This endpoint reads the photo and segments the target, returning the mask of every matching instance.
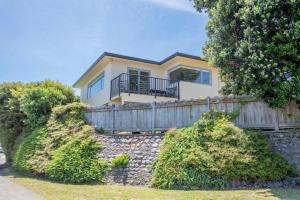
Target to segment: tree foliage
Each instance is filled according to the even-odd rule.
[[[210,61],[210,62],[221,69],[221,78],[225,85],[222,90],[224,94],[249,94],[261,98],[274,107],[282,107],[290,101],[295,100],[300,104],[300,1],[294,0],[233,0],[194,0],[197,11],[207,11],[211,20],[207,24],[208,35],[209,39],[203,51]]]

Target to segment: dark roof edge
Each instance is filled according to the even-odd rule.
[[[81,79],[85,76],[94,68],[96,64],[102,60],[105,56],[107,56],[124,59],[135,61],[142,62],[146,63],[151,64],[161,65],[170,60],[178,56],[184,57],[192,59],[206,61],[200,57],[183,53],[177,52],[171,55],[159,62],[157,61],[149,60],[135,57],[127,56],[119,54],[104,52],[84,73],[80,77],[72,86],[73,87],[74,87],[79,83]]]

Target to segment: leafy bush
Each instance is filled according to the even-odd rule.
[[[99,145],[95,139],[91,137],[87,138],[72,138],[68,143],[64,145],[53,153],[53,160],[48,167],[46,173],[49,177],[59,181],[75,183],[89,182],[94,181],[98,181],[103,182],[105,177],[105,173],[109,168],[108,163],[104,161],[98,160],[98,153]]]
[[[52,113],[46,126],[36,128],[21,140],[14,162],[14,166],[21,171],[45,176],[56,180],[75,183],[95,181],[103,181],[104,175],[108,169],[108,163],[104,161],[98,160],[98,154],[99,146],[93,134],[94,130],[91,126],[86,124],[83,110],[87,108],[87,106],[80,103],[73,103],[63,106],[58,106],[52,109]]]
[[[18,147],[14,144],[22,133],[24,139],[24,132],[30,133],[29,129],[45,125],[53,107],[66,104],[77,100],[72,89],[59,83],[48,80],[42,82],[26,84],[18,83],[6,83],[0,84],[0,141],[6,155],[7,161],[11,162],[15,151],[13,150]]]
[[[280,180],[290,176],[296,175],[293,169],[282,157],[275,153],[272,153],[265,138],[258,132],[240,129],[230,122],[228,115],[212,111],[203,116],[203,118],[197,122],[191,127],[175,130],[171,130],[167,133],[159,155],[154,165],[155,169],[153,175],[152,184],[157,187],[168,188],[178,186],[224,187],[234,181],[245,180],[251,180],[259,182]]]
[[[20,109],[20,105],[16,93],[21,93],[24,89],[24,85],[20,83],[4,83],[0,85],[0,142],[6,156],[7,161],[12,161],[13,155],[13,148],[16,140],[19,135],[23,132],[25,115]]]
[[[15,155],[13,165],[16,169],[22,172],[38,174],[42,174],[44,171],[44,165],[49,162],[49,160],[43,157],[37,155],[42,154],[43,154],[44,149],[43,148],[43,142],[46,140],[47,136],[47,131],[46,127],[39,127],[41,128],[36,128],[35,130],[24,135],[23,137],[19,138],[20,143]]]
[[[124,168],[128,166],[130,158],[129,155],[125,154],[122,154],[118,156],[112,160],[112,166],[115,167],[119,167]]]
[[[59,105],[64,105],[68,103],[72,103],[75,99],[73,92],[71,93],[69,88],[58,83],[49,81],[41,82],[38,86],[28,88],[23,96],[20,97],[21,111],[25,112],[26,118],[25,122],[28,127],[33,128],[42,125],[46,124],[49,117],[51,113],[52,108]]]
[[[108,163],[103,161],[98,160],[97,156],[99,147],[93,134],[95,132],[93,128],[86,123],[83,110],[87,108],[85,104],[75,103],[79,100],[75,96],[72,89],[57,82],[46,80],[46,81],[28,84],[14,83],[8,83],[0,84],[0,141],[7,157],[9,161],[13,161],[13,165],[17,170],[38,175],[45,175],[54,179],[67,182],[74,182],[103,181],[104,174],[108,169]]]

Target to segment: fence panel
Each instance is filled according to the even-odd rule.
[[[242,128],[271,129],[300,128],[300,111],[298,105],[294,102],[292,102],[284,108],[275,110],[269,107],[263,102],[257,100],[251,97],[214,97],[216,98],[199,99],[195,100],[183,101],[164,102],[148,104],[133,104],[118,106],[105,106],[97,108],[92,108],[86,111],[86,117],[89,123],[95,126],[96,128],[111,131],[144,131],[167,130],[171,128],[180,128],[191,125],[201,118],[203,114],[207,112],[211,109],[227,112],[238,111],[239,113],[238,117],[232,121],[237,125]]]

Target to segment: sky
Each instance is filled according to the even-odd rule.
[[[196,13],[191,0],[61,0],[0,0],[0,82],[19,81],[23,82],[40,81],[46,79],[52,79],[71,86],[104,51],[159,61],[176,52],[181,52],[198,56],[202,56],[202,48],[207,38],[205,29],[208,19],[206,13]]]

